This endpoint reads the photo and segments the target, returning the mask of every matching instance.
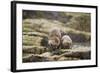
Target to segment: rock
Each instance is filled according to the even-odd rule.
[[[54,54],[53,54],[50,52],[45,52],[41,54],[34,54],[24,57],[23,58],[23,62],[38,62],[51,61],[63,61],[74,60],[78,60],[82,59],[80,60],[85,59],[91,59],[91,53],[90,49],[86,49],[82,48],[81,49],[77,48],[79,49],[65,49],[67,50],[63,49],[65,50],[59,50],[63,52],[62,53],[58,55]]]
[[[40,46],[23,46],[23,53],[27,53],[40,54],[45,52],[49,50],[48,49],[44,47]]]
[[[23,59],[23,62],[41,62],[42,61],[42,57],[41,57],[37,55],[34,54],[28,57],[24,57]]]
[[[49,52],[44,52],[46,53],[43,53],[39,56],[44,57],[49,57],[53,54]]]
[[[73,49],[63,50],[61,51],[66,53],[64,53],[60,56],[73,57],[83,59],[90,59],[91,57],[91,50],[87,48],[80,48],[82,49],[79,48],[77,49]]]

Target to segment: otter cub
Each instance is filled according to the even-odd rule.
[[[64,35],[61,39],[61,43],[62,47],[61,48],[65,49],[63,48],[67,49],[65,48],[69,49],[72,48],[72,42],[71,38],[67,35]]]

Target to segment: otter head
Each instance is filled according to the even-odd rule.
[[[62,42],[62,47],[65,48],[71,48],[72,44],[72,40],[71,39],[68,35],[64,35],[61,40]]]
[[[59,47],[60,43],[60,39],[57,37],[50,37],[48,43],[50,47],[50,48],[55,49],[57,49]]]

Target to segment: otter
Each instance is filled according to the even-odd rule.
[[[61,42],[60,38],[61,40],[61,34],[60,29],[56,28],[55,28],[53,29],[49,32],[48,43],[49,47],[53,49],[54,50],[59,49]]]
[[[68,35],[64,35],[61,39],[61,44],[63,49],[67,49],[65,48],[69,49],[72,48],[72,40]]]

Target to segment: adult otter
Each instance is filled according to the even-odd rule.
[[[59,49],[61,42],[60,38],[61,40],[61,33],[60,29],[56,28],[52,29],[51,30],[49,33],[48,41],[49,47],[53,49],[54,50]]]

